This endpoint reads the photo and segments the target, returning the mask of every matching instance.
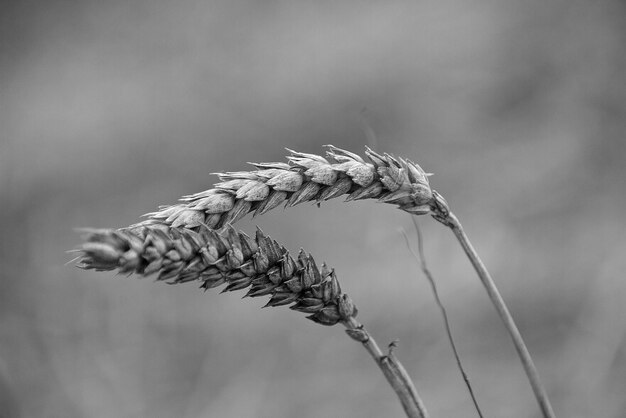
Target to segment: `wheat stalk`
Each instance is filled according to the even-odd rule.
[[[433,190],[433,197],[431,202],[432,216],[437,221],[450,228],[459,242],[475,270],[499,316],[508,332],[512,340],[541,411],[544,418],[554,418],[555,415],[546,391],[542,384],[537,370],[529,351],[513,318],[493,279],[471,243],[461,223],[456,216],[450,209],[447,202],[437,191]]]
[[[290,207],[305,202],[313,201],[319,203],[348,193],[347,201],[374,198],[382,202],[394,204],[404,211],[417,215],[430,213],[429,203],[432,198],[432,191],[429,185],[428,176],[420,166],[408,160],[393,157],[387,154],[381,155],[367,148],[366,152],[369,162],[354,153],[329,145],[326,158],[316,155],[292,151],[287,163],[251,163],[258,169],[253,171],[217,173],[221,181],[212,189],[183,197],[178,204],[163,206],[157,211],[146,214],[149,219],[137,225],[162,223],[176,227],[193,228],[203,225],[213,228],[219,228],[227,224],[234,223],[249,213],[262,214],[282,204]]]
[[[383,354],[374,339],[356,319],[357,309],[348,295],[342,292],[334,271],[325,264],[319,270],[312,256],[301,250],[296,258],[292,257],[285,248],[258,229],[254,239],[242,232],[235,231],[230,225],[218,231],[201,226],[197,231],[173,228],[163,225],[149,225],[117,230],[111,229],[87,230],[86,240],[77,251],[81,253],[76,263],[80,268],[101,271],[117,270],[121,273],[134,273],[146,276],[156,273],[157,279],[173,284],[197,281],[206,290],[226,284],[224,291],[232,291],[250,288],[245,296],[254,297],[269,295],[271,300],[264,306],[277,306],[290,305],[290,309],[309,314],[306,318],[323,325],[343,324],[349,336],[363,345],[379,367],[398,396],[409,418],[429,418],[426,409],[405,369],[393,354],[391,344],[388,355]]]
[[[554,414],[548,398],[532,359],[517,327],[496,286],[469,240],[456,216],[451,212],[445,199],[429,186],[428,175],[420,166],[409,160],[379,154],[366,147],[367,162],[356,154],[328,145],[327,157],[292,151],[287,163],[253,163],[257,170],[246,172],[230,172],[217,174],[222,181],[212,189],[183,197],[178,204],[160,207],[158,211],[146,214],[148,219],[130,228],[160,227],[189,230],[207,228],[219,228],[236,222],[249,213],[262,214],[282,204],[292,206],[309,201],[320,202],[347,194],[347,201],[374,198],[382,202],[395,204],[401,209],[413,215],[429,214],[452,230],[466,253],[484,286],[491,301],[512,339],[541,410],[545,418],[553,418]],[[233,286],[243,285],[246,279],[241,282]]]

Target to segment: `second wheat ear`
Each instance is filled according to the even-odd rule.
[[[287,157],[288,162],[253,163],[257,170],[222,173],[218,174],[221,181],[212,189],[183,197],[179,203],[162,207],[157,211],[146,215],[148,219],[136,225],[164,224],[176,228],[194,229],[204,225],[215,228],[237,221],[249,213],[262,214],[281,205],[292,206],[305,202],[321,202],[347,194],[346,200],[376,199],[381,202],[393,204],[412,215],[430,215],[452,230],[472,264],[498,314],[512,339],[544,418],[554,418],[554,413],[528,350],[510,313],[494,282],[470,241],[457,217],[451,212],[445,199],[430,186],[427,173],[417,164],[407,159],[397,158],[387,154],[379,154],[366,147],[366,160],[354,153],[329,145],[326,157],[289,150],[291,155]]]
[[[344,325],[349,337],[362,344],[374,360],[399,398],[408,418],[428,418],[428,413],[407,372],[392,352],[391,345],[387,356],[383,353],[376,342],[363,326],[356,320],[357,310],[349,296],[342,291],[334,271],[323,264],[320,270],[311,256],[302,251],[294,258],[286,249],[259,229],[253,238],[228,226],[219,231],[200,226],[197,231],[172,228],[161,224],[118,230],[110,229],[88,230],[84,242],[77,250],[80,254],[77,261],[80,268],[102,271],[116,270],[121,273],[146,275],[157,274],[157,279],[172,284],[191,282],[202,282],[201,288],[206,290],[225,285],[223,292],[247,289],[246,297],[270,296],[265,307],[289,306],[290,309],[308,314],[307,318],[319,324],[330,326],[340,323]]]

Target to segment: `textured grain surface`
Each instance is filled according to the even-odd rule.
[[[429,202],[433,198],[427,175],[420,166],[408,160],[393,157],[387,154],[381,155],[366,147],[366,152],[369,162],[354,153],[328,145],[327,159],[318,155],[302,153],[290,150],[291,154],[288,158],[288,163],[252,163],[258,170],[250,171],[219,173],[219,177],[222,181],[209,190],[183,197],[178,204],[161,207],[159,211],[147,214],[149,219],[137,225],[162,223],[176,227],[194,228],[203,225],[215,229],[237,221],[249,213],[262,214],[283,204],[290,207],[305,202],[321,202],[347,194],[346,201],[375,198],[382,202],[394,204],[401,209],[414,214],[425,214],[430,212]]]
[[[270,299],[266,306],[277,306],[290,305],[291,309],[309,314],[308,318],[323,325],[333,325],[340,321],[346,321],[357,314],[356,308],[347,295],[342,293],[334,271],[323,264],[320,270],[312,257],[301,250],[297,257],[292,257],[286,249],[258,229],[254,239],[242,232],[238,232],[229,226],[219,232],[202,226],[198,232],[158,225],[121,230],[104,229],[90,231],[80,249],[79,267],[101,271],[117,270],[121,273],[134,273],[146,276],[157,273],[157,280],[167,281],[172,284],[196,281],[206,290],[226,284],[223,292],[250,288],[245,296],[254,297],[269,295]]]

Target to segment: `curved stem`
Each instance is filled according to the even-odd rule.
[[[426,258],[424,253],[422,233],[415,217],[411,217],[416,231],[418,244],[418,253],[414,252],[410,245],[408,237],[403,230],[403,234],[407,244],[408,249],[417,261],[422,271],[429,283],[434,296],[435,301],[440,310],[443,320],[446,333],[456,362],[478,415],[480,418],[484,418],[468,376],[463,366],[456,344],[454,340],[450,323],[446,309],[440,297],[434,277],[427,265]]]
[[[376,342],[359,322],[353,316],[348,319],[350,320],[343,322],[347,329],[346,331],[351,338],[362,343],[363,345],[382,371],[388,381],[399,398],[408,418],[429,418],[427,411],[414,385],[405,369],[393,353],[394,343],[390,344],[388,355],[383,353]]]
[[[512,339],[541,410],[545,418],[554,418],[555,416],[546,392],[541,383],[539,375],[528,350],[516,325],[508,309],[493,280],[482,261],[473,247],[456,216],[451,211],[442,219],[436,216],[436,219],[451,228],[471,262],[486,290],[493,304],[504,324]]]

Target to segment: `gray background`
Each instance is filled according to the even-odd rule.
[[[247,161],[283,161],[286,147],[319,154],[328,142],[362,154],[365,145],[414,160],[434,174],[430,183],[448,199],[492,273],[519,324],[560,417],[624,417],[626,378],[626,242],[624,237],[626,92],[626,9],[621,1],[432,1],[391,2],[185,1],[23,1],[3,2],[1,15],[0,132],[0,412],[1,417],[324,417],[403,416],[399,402],[363,349],[346,337],[340,327],[324,328],[285,308],[260,310],[265,300],[240,300],[241,293],[221,295],[188,285],[172,287],[154,281],[82,271],[64,264],[73,257],[65,252],[81,242],[75,227],[122,227],[137,221],[140,215],[186,194],[208,189],[216,180],[211,172],[245,170]],[[375,202],[342,203],[339,199],[321,206],[305,205],[239,223],[249,233],[258,225],[294,252],[303,247],[336,268],[342,285],[360,307],[360,319],[382,344],[399,338],[398,355],[408,369],[434,418],[476,416],[455,366],[431,292],[402,239],[401,228],[414,235],[409,215]],[[469,264],[450,232],[426,216],[421,219],[429,262],[450,314],[459,347],[486,417],[537,417],[538,410],[513,348]],[[377,132],[376,144],[363,133],[363,119]]]

